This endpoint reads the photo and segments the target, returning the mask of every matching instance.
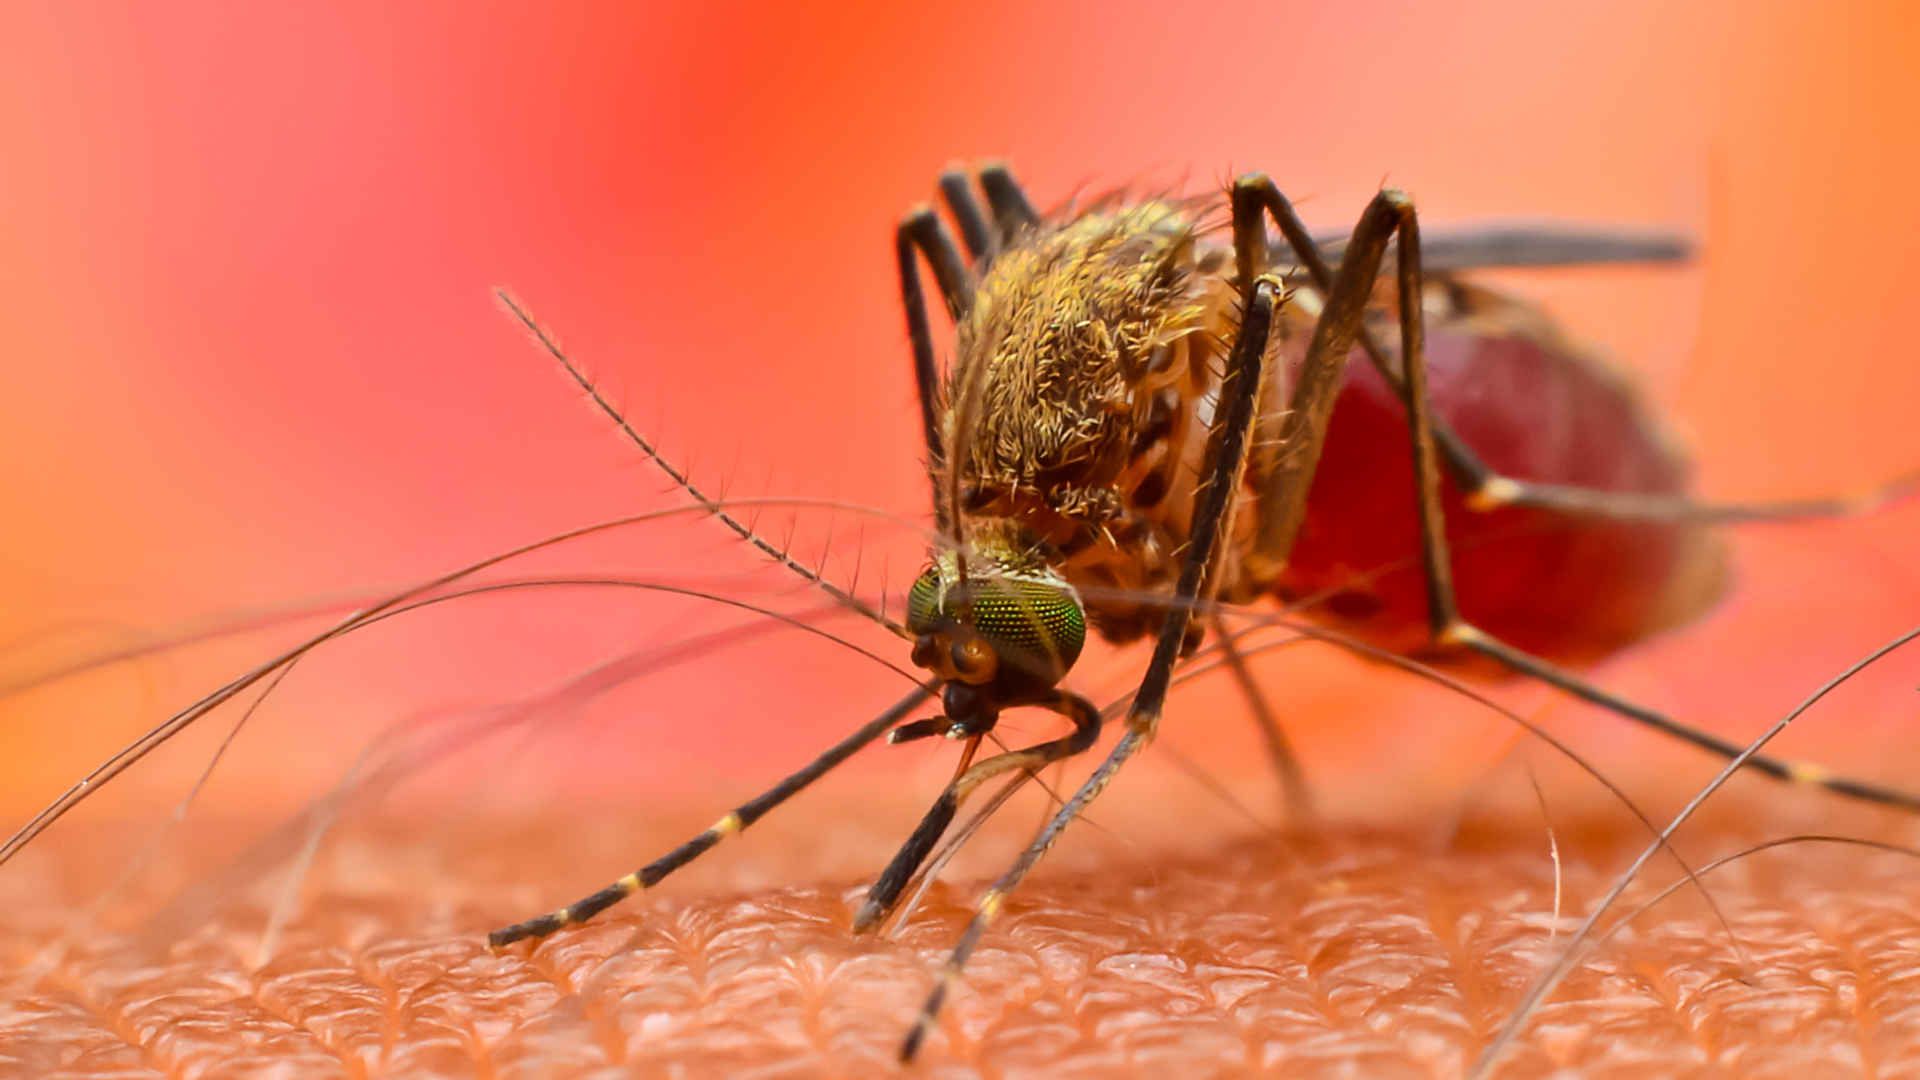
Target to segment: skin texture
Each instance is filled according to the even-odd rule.
[[[551,891],[529,883],[579,880],[581,864],[616,865],[638,841],[656,846],[669,835],[641,829],[571,831],[563,853],[538,823],[413,835],[392,824],[355,829],[317,863],[303,901],[264,964],[255,955],[274,890],[260,887],[128,928],[66,936],[46,890],[10,905],[0,1067],[9,1075],[137,1076],[336,1075],[865,1075],[886,1071],[904,1023],[965,914],[965,894],[939,887],[897,941],[852,940],[847,932],[859,859],[884,852],[887,838],[851,805],[814,805],[814,834],[772,829],[716,878],[650,896],[534,948],[490,956],[481,933]],[[1457,1076],[1554,948],[1554,868],[1540,830],[1469,825],[1451,841],[1429,830],[1329,828],[1310,837],[1249,837],[1176,853],[1108,838],[1070,851],[1015,900],[974,963],[922,1066],[929,1076],[1118,1076],[1175,1068],[1187,1075]],[[1920,882],[1905,859],[1802,847],[1742,863],[1709,880],[1745,951],[1742,959],[1697,899],[1679,896],[1598,952],[1563,988],[1498,1075],[1533,1076],[1572,1066],[1592,1075],[1892,1075],[1915,1067],[1920,1023],[1911,1007]],[[1566,911],[1581,913],[1641,837],[1601,816],[1560,826]],[[1714,817],[1712,845],[1754,834],[1765,804],[1748,793]],[[1129,792],[1203,816],[1190,789],[1151,790]],[[1137,807],[1100,816],[1108,830],[1145,818]],[[741,883],[794,877],[808,882],[770,888]],[[46,884],[62,867],[48,859],[35,875]]]

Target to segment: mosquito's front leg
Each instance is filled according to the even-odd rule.
[[[1196,597],[1201,597],[1222,529],[1231,514],[1253,430],[1268,342],[1285,287],[1278,280],[1264,276],[1248,281],[1240,332],[1229,357],[1213,429],[1205,485],[1196,501],[1190,537],[1181,572],[1144,677],[1127,716],[1126,729],[1109,756],[1053,816],[1011,867],[985,892],[901,1049],[902,1061],[913,1059],[938,1015],[954,981],[1007,898],[1061,834],[1103,790],[1126,761],[1152,738],[1160,720],[1173,670],[1191,622]]]
[[[974,302],[976,269],[982,272],[995,256],[1039,220],[1018,181],[1003,165],[989,165],[980,170],[979,182],[994,217],[990,225],[963,172],[949,169],[938,179],[942,196],[961,231],[961,239],[977,267],[971,269],[952,235],[933,207],[921,206],[909,212],[896,229],[895,246],[898,276],[912,354],[930,476],[935,477],[934,506],[940,532],[948,531],[945,502],[940,496],[938,475],[945,456],[937,408],[939,376],[926,300],[919,276],[918,259],[923,255],[931,268],[948,313],[956,324],[965,319]]]
[[[944,459],[937,403],[939,378],[928,312],[917,266],[918,254],[923,254],[932,268],[949,314],[957,322],[965,317],[973,302],[973,279],[951,235],[933,208],[921,206],[909,213],[896,229],[895,246],[900,288],[912,353],[930,475],[934,478],[934,507],[941,532],[948,530],[939,489],[940,466]]]
[[[894,909],[901,894],[953,820],[964,800],[981,785],[1016,768],[1033,774],[1048,765],[1084,752],[1096,743],[1102,722],[1099,709],[1080,695],[1057,689],[1048,697],[1032,704],[1059,713],[1073,723],[1075,729],[1066,736],[987,758],[961,771],[938,797],[921,822],[875,882],[852,924],[856,934],[873,928]]]
[[[554,911],[489,933],[489,947],[499,949],[521,940],[543,938],[567,926],[583,922],[635,892],[647,889],[732,835],[744,829],[900,723],[902,719],[930,696],[931,690],[921,687],[764,793],[732,810],[715,824],[658,859],[579,901]]]

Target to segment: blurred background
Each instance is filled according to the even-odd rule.
[[[906,522],[767,507],[759,520],[812,558],[831,534],[830,575],[902,588],[917,570],[925,486],[890,244],[890,227],[950,162],[1007,158],[1042,204],[1131,181],[1206,190],[1249,168],[1270,171],[1317,225],[1346,226],[1383,181],[1412,190],[1430,227],[1513,216],[1677,227],[1703,244],[1696,267],[1507,278],[1636,374],[1697,449],[1704,493],[1747,500],[1858,489],[1920,463],[1914,329],[1919,264],[1920,23],[1905,4],[1247,5],[1173,17],[1166,6],[855,5],[818,15],[784,4],[535,6],[11,5],[0,73],[0,328],[0,671],[12,684],[103,652],[278,611],[349,603],[559,530],[679,501],[498,308],[490,288],[510,286],[676,461],[728,496],[806,496],[881,508]],[[304,663],[260,713],[203,799],[210,814],[298,806],[386,730],[546,694],[598,662],[752,621],[712,605],[617,589],[495,595],[396,620]],[[682,656],[606,695],[549,701],[504,753],[461,760],[463,814],[598,802],[728,804],[894,699],[905,683],[871,661],[788,631]],[[1735,735],[1750,735],[1830,672],[1920,618],[1919,515],[1910,506],[1866,520],[1750,532],[1736,539],[1737,591],[1709,619],[1603,667],[1603,681]],[[1427,688],[1314,650],[1296,650],[1261,668],[1336,810],[1367,817],[1390,782],[1420,778],[1457,795],[1497,757],[1508,728]],[[317,625],[310,620],[89,672],[0,699],[0,811],[17,821],[135,733]],[[803,611],[813,602],[709,522],[635,526],[527,563],[512,574],[619,572]],[[1907,655],[1796,736],[1798,749],[1889,778],[1910,761],[1918,658]],[[1166,742],[1231,778],[1257,776],[1255,746],[1230,698],[1198,696],[1170,717]],[[206,727],[130,775],[109,812],[151,812],[182,792],[224,731]],[[1511,685],[1507,694],[1568,722],[1599,760],[1647,759],[1649,738]],[[860,766],[924,799],[950,764],[917,747]],[[1086,686],[1120,688],[1141,663],[1135,655],[1090,666]],[[828,624],[905,666],[900,644],[843,619]],[[1682,754],[1685,771],[1644,785],[1677,796],[1712,769]]]

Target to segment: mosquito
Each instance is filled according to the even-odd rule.
[[[1102,711],[1063,684],[1092,629],[1114,644],[1149,638],[1153,647],[1114,747],[985,892],[899,1050],[914,1059],[980,938],[1036,863],[1158,731],[1175,669],[1213,629],[1233,659],[1218,613],[1261,600],[1319,593],[1342,624],[1400,651],[1483,658],[1731,761],[1745,748],[1606,691],[1564,664],[1618,648],[1706,609],[1720,590],[1722,554],[1702,525],[1853,514],[1910,490],[1912,475],[1859,496],[1763,504],[1703,504],[1687,495],[1687,461],[1626,384],[1572,344],[1535,307],[1459,277],[1472,268],[1673,262],[1689,255],[1686,243],[1665,234],[1523,226],[1437,236],[1424,248],[1413,200],[1395,189],[1378,192],[1347,237],[1315,236],[1268,176],[1242,175],[1221,199],[1115,196],[1041,215],[1006,166],[943,173],[938,186],[953,227],[930,205],[913,209],[896,228],[895,246],[939,543],[908,593],[905,627],[863,608],[906,640],[928,683],[801,769],[664,856],[569,906],[491,933],[492,947],[548,936],[647,888],[754,822],[869,743],[943,736],[964,744],[957,772],[872,886],[852,923],[859,933],[891,914],[970,794],[997,776],[1035,771],[1092,750],[1102,733]],[[1743,767],[1872,802],[1920,811],[1920,796],[1771,756],[1749,755]],[[519,305],[501,298],[633,441],[730,528],[784,560],[662,459]],[[1045,709],[1071,725],[1066,735],[974,760],[1004,711]],[[1234,664],[1294,805],[1307,802],[1288,742],[1240,664]],[[920,272],[924,260],[954,329],[943,372]],[[1417,556],[1418,582],[1360,582],[1346,569]],[[1402,507],[1385,504],[1396,474],[1412,494]],[[937,693],[939,715],[909,719]]]
[[[1422,238],[1411,199],[1382,190],[1347,237],[1315,236],[1265,175],[1238,178],[1222,198],[1111,197],[1041,215],[1004,165],[940,176],[947,217],[920,206],[898,224],[894,242],[925,443],[936,543],[898,621],[767,540],[665,459],[515,300],[501,298],[603,412],[707,514],[838,602],[902,638],[925,681],[900,701],[674,850],[574,904],[489,934],[494,949],[551,935],[651,886],[754,823],[870,744],[946,736],[963,744],[955,773],[873,884],[852,923],[867,932],[891,916],[947,835],[967,798],[997,776],[1022,777],[1092,750],[1103,732],[1103,710],[1064,685],[1092,630],[1115,644],[1149,639],[1153,647],[1112,749],[985,892],[901,1047],[902,1060],[916,1056],[972,951],[1031,868],[1157,731],[1177,668],[1212,633],[1249,700],[1291,803],[1309,802],[1286,738],[1239,659],[1222,617],[1258,600],[1316,596],[1341,628],[1402,653],[1482,658],[1770,776],[1914,811],[1920,796],[1757,753],[1607,692],[1565,667],[1683,621],[1712,603],[1721,582],[1721,553],[1700,525],[1854,514],[1914,487],[1913,475],[1860,496],[1763,505],[1703,505],[1686,494],[1686,461],[1631,392],[1531,306],[1460,277],[1481,268],[1679,261],[1688,247],[1664,234],[1520,226]],[[123,748],[0,844],[3,864],[94,791],[200,717],[321,644],[399,611],[482,568],[615,521],[518,548],[392,596],[229,682]],[[1071,725],[1067,735],[978,757],[1008,709],[1043,709]],[[924,263],[954,328],[943,370],[921,274]],[[1352,574],[1352,570],[1413,559],[1418,580]]]

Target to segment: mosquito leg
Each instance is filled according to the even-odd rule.
[[[1315,287],[1325,294],[1334,287],[1335,275],[1320,247],[1291,204],[1269,177],[1254,173],[1237,181],[1234,190],[1236,213],[1236,252],[1243,274],[1249,259],[1264,257],[1267,251],[1263,224],[1253,233],[1259,246],[1250,253],[1242,242],[1239,208],[1242,202],[1259,204],[1270,214],[1283,236],[1284,244],[1307,271]],[[1444,424],[1437,424],[1433,439],[1462,490],[1480,492],[1494,472]],[[1370,361],[1404,402],[1407,398],[1407,385],[1400,369],[1379,346],[1365,326],[1358,327],[1357,339]],[[1345,270],[1355,252],[1350,240],[1340,251],[1341,270]]]
[[[938,182],[942,197],[960,230],[961,238],[971,259],[982,267],[998,253],[1000,237],[988,220],[973,192],[970,177],[959,169],[948,169],[940,175]]]
[[[897,228],[895,245],[902,300],[912,352],[930,474],[934,479],[934,502],[940,532],[949,531],[939,490],[940,466],[944,459],[939,418],[937,414],[938,373],[929,318],[918,270],[916,250],[924,255],[932,268],[950,316],[956,321],[963,319],[973,304],[973,280],[951,235],[932,208],[923,206],[911,211]]]
[[[876,880],[853,921],[853,931],[859,934],[879,924],[894,909],[903,891],[951,823],[965,799],[983,783],[1014,769],[1036,772],[1047,765],[1084,752],[1096,743],[1102,722],[1099,709],[1081,696],[1058,690],[1049,700],[1032,703],[1059,713],[1073,722],[1074,730],[1067,736],[982,760],[961,772],[943,791],[905,843]]]
[[[1018,235],[1037,226],[1041,219],[1019,183],[1004,164],[993,164],[981,168],[979,178],[1000,231],[1002,247],[1009,246]]]
[[[1257,684],[1245,659],[1224,621],[1216,616],[1212,621],[1214,634],[1219,643],[1226,666],[1246,699],[1263,738],[1270,762],[1279,781],[1291,825],[1314,818],[1312,795],[1293,745],[1266,697]]]
[[[1127,760],[1153,737],[1161,717],[1174,666],[1188,632],[1194,598],[1200,596],[1222,530],[1242,478],[1274,316],[1284,293],[1280,282],[1265,276],[1247,280],[1241,325],[1223,378],[1220,405],[1215,417],[1205,484],[1196,502],[1191,533],[1178,581],[1147,668],[1127,716],[1126,730],[1108,756],[1051,819],[1005,873],[983,895],[900,1050],[902,1061],[912,1060],[936,1020],[953,983],[1008,896],[1071,823],[1101,793]]]
[[[1395,192],[1382,192],[1373,200],[1354,229],[1336,277],[1330,287],[1284,412],[1263,422],[1277,427],[1269,449],[1259,460],[1255,483],[1260,495],[1254,545],[1245,563],[1255,580],[1272,580],[1283,568],[1305,516],[1306,504],[1348,358],[1362,323],[1386,247],[1396,229],[1405,198]],[[1232,195],[1234,242],[1239,280],[1251,280],[1261,271],[1268,253],[1264,212],[1270,198],[1281,198],[1270,180],[1258,174],[1237,180]],[[1284,737],[1270,714],[1264,714],[1250,675],[1232,650],[1231,639],[1221,634],[1236,680],[1249,691],[1295,817],[1308,806],[1304,781]]]
[[[1686,496],[1611,491],[1522,480],[1498,474],[1441,419],[1433,418],[1433,442],[1473,510],[1488,510],[1508,506],[1522,506],[1614,520],[1697,524],[1701,525],[1794,520],[1855,515],[1920,491],[1920,470],[1912,470],[1882,485],[1854,495],[1756,503],[1705,503]],[[1235,186],[1236,208],[1242,199],[1263,204],[1283,234],[1285,244],[1321,292],[1330,292],[1337,277],[1325,254],[1289,202],[1268,177],[1258,174],[1241,179]],[[1363,324],[1355,338],[1375,368],[1404,401],[1408,400],[1407,378]],[[1243,249],[1236,223],[1236,251],[1243,274],[1248,260],[1263,256],[1267,250],[1262,228],[1257,255]],[[1606,261],[1610,253],[1603,244],[1591,243],[1587,261]],[[1350,242],[1338,252],[1341,272],[1357,253]],[[1659,243],[1651,240],[1638,248],[1638,255],[1657,256]],[[1635,245],[1621,243],[1617,255],[1636,255]]]
[[[813,761],[752,800],[742,804],[706,830],[646,866],[604,888],[559,910],[489,933],[488,945],[495,950],[527,938],[543,938],[566,926],[583,922],[628,896],[651,887],[731,835],[740,832],[885,733],[930,696],[932,691],[922,687],[821,754]]]
[[[1503,665],[1622,716],[1728,759],[1741,756],[1747,748],[1612,694],[1573,673],[1516,648],[1472,626],[1460,615],[1454,588],[1442,506],[1437,428],[1425,386],[1424,325],[1420,299],[1422,274],[1418,220],[1412,203],[1398,193],[1383,193],[1393,209],[1398,240],[1397,269],[1401,354],[1405,359],[1405,381],[1422,543],[1422,560],[1428,588],[1430,626],[1439,644],[1473,650]],[[1745,766],[1778,779],[1813,785],[1852,798],[1920,812],[1920,795],[1832,774],[1816,765],[1756,755],[1746,759]],[[1380,251],[1368,252],[1376,271]],[[1351,265],[1351,255],[1340,271],[1343,279]],[[1354,235],[1356,249],[1366,219]],[[1327,317],[1334,309],[1330,295]]]
[[[1676,720],[1664,714],[1614,695],[1576,674],[1501,641],[1463,621],[1457,621],[1439,639],[1441,643],[1471,649],[1513,670],[1727,760],[1741,755],[1746,746]],[[1837,795],[1912,812],[1920,812],[1920,794],[1852,777],[1837,775],[1817,764],[1756,754],[1748,758],[1742,767],[1790,783],[1814,786]]]
[[[1372,199],[1355,228],[1326,297],[1280,424],[1276,451],[1259,480],[1259,519],[1247,567],[1257,581],[1272,581],[1283,568],[1306,515],[1307,500],[1344,375],[1346,361],[1362,325],[1384,251],[1399,222],[1404,196],[1385,190]],[[1243,280],[1258,267],[1267,249],[1263,211],[1271,198],[1281,198],[1269,178],[1258,174],[1237,180],[1232,191],[1233,227],[1238,270]],[[1287,223],[1281,229],[1292,239]],[[1312,239],[1300,231],[1310,248]]]
[[[1914,470],[1855,494],[1759,502],[1704,503],[1685,496],[1620,492],[1522,480],[1491,473],[1468,496],[1468,506],[1476,511],[1512,506],[1537,508],[1569,515],[1604,518],[1614,520],[1707,525],[1813,520],[1860,515],[1920,492],[1920,470]]]

